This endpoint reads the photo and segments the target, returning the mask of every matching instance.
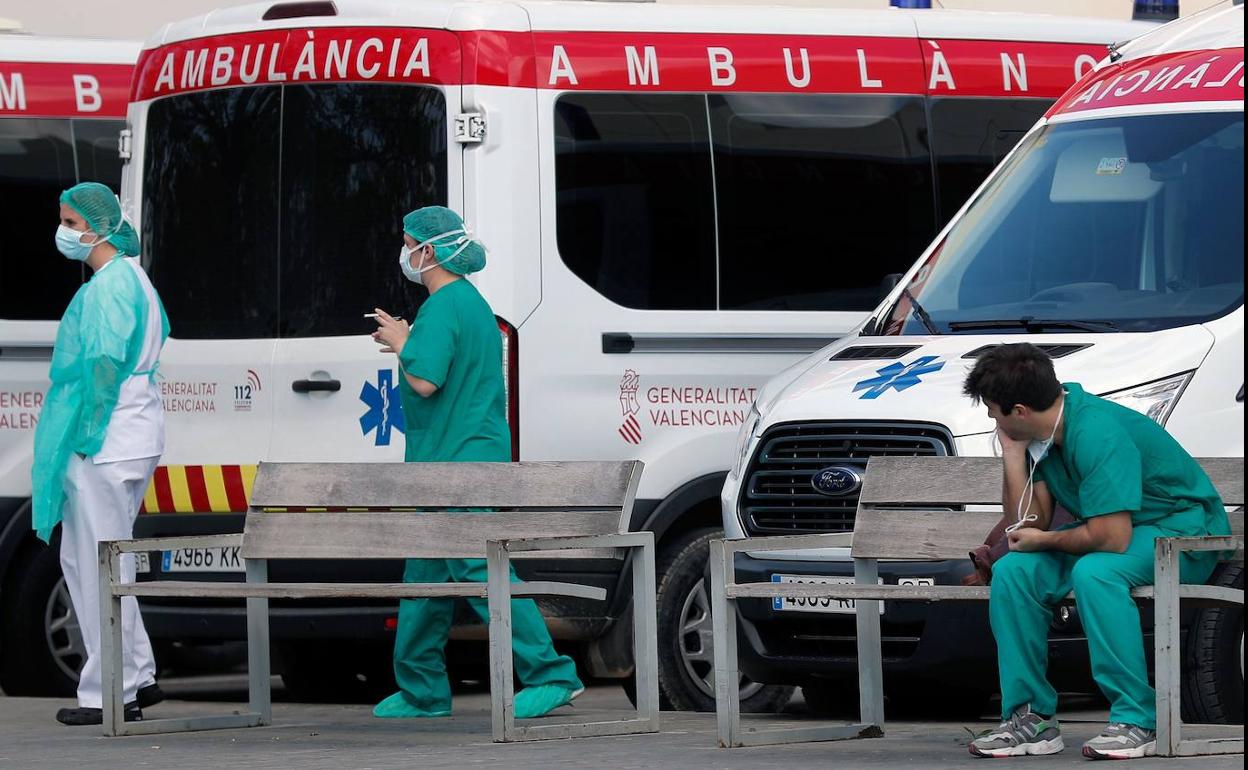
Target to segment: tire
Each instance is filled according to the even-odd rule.
[[[709,541],[723,536],[719,529],[696,529],[681,536],[661,550],[656,567],[657,579],[658,682],[661,708],[665,710],[698,711],[715,711],[712,633],[709,596]],[[743,677],[741,681],[741,711],[745,713],[776,713],[790,701],[795,688],[789,686],[760,684]],[[628,679],[625,689],[633,700],[632,680]]]
[[[1201,609],[1188,630],[1184,653],[1184,671],[1182,701],[1183,721],[1201,724],[1244,724],[1244,675],[1243,660],[1244,626],[1242,606],[1220,606]],[[1220,565],[1209,584],[1244,589],[1244,569],[1242,563]]]
[[[394,692],[396,688],[390,655],[378,645],[304,641],[283,644],[279,649],[282,681],[290,698],[295,701],[321,703],[374,703]]]
[[[49,547],[39,543],[28,546],[15,562],[3,591],[4,600],[0,620],[0,689],[10,696],[53,697],[71,697],[76,694],[78,674],[85,660],[85,650],[77,620],[59,565],[59,532]]]

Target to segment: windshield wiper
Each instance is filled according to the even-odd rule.
[[[1120,327],[1109,321],[1099,321],[1056,319],[1040,319],[1027,316],[1016,319],[1000,319],[950,322],[949,327],[954,331],[993,329],[1011,329],[1018,328],[1030,333],[1037,333],[1047,329],[1074,329],[1091,332],[1118,332]]]
[[[902,290],[901,295],[906,298],[911,302],[913,314],[917,316],[928,332],[933,335],[941,335],[932,318],[919,302],[908,288]]]

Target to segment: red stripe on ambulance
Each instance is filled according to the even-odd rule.
[[[133,99],[143,100],[189,91],[248,85],[323,82],[407,82],[421,84],[464,84],[564,90],[692,92],[743,92],[939,94],[974,96],[1057,97],[1104,54],[1104,47],[1092,44],[967,40],[921,40],[917,38],[814,35],[618,32],[537,32],[459,31],[382,27],[270,30],[192,39],[143,52],[134,82]]]
[[[1141,58],[1110,66],[1090,76],[1050,109],[1050,115],[1119,107],[1206,102],[1242,102],[1244,98],[1244,49],[1233,48],[1175,53]]]
[[[125,116],[133,67],[125,64],[18,62],[0,61],[0,117],[63,118],[120,118]]]

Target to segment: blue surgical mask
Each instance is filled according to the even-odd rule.
[[[71,260],[83,262],[87,260],[91,252],[101,241],[97,240],[90,243],[81,243],[81,237],[90,233],[83,231],[77,231],[63,224],[58,226],[55,239],[56,245],[61,254]]]

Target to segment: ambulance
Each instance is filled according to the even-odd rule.
[[[1114,44],[1151,25],[1024,15],[584,3],[336,1],[235,6],[164,27],[145,44],[132,83],[122,198],[142,236],[144,263],[166,304],[173,330],[159,372],[167,417],[168,447],[136,529],[141,536],[238,530],[257,463],[264,461],[400,461],[404,429],[394,359],[378,353],[363,315],[377,306],[412,318],[424,294],[396,270],[400,218],[418,205],[444,204],[462,213],[490,252],[488,269],[472,278],[498,315],[515,458],[529,460],[638,458],[647,463],[632,524],[658,536],[662,698],[668,708],[712,707],[710,627],[704,582],[707,540],[719,533],[719,494],[732,462],[733,440],[766,378],[857,327],[943,224],[1037,118]],[[272,626],[279,667],[290,691],[313,698],[388,687],[395,605],[273,605]],[[543,606],[553,633],[592,676],[629,679],[628,581],[617,560],[573,564],[579,579],[608,588],[608,603],[554,602]],[[241,605],[154,601],[143,604],[147,628],[157,643],[238,640],[245,631]],[[192,572],[241,579],[236,551],[151,553],[144,579],[176,579]],[[274,565],[275,579],[339,576],[398,578],[398,564]],[[24,504],[29,457],[18,448],[5,458],[2,494]],[[788,698],[792,688],[746,684],[747,708],[767,708]],[[484,632],[467,622],[456,629],[450,656],[470,653]],[[541,562],[522,566],[525,578],[550,575]]]
[[[721,500],[725,532],[735,538],[794,533],[851,531],[864,467],[872,455],[993,456],[994,423],[960,391],[976,357],[1002,343],[1031,342],[1051,355],[1059,377],[1134,409],[1162,424],[1195,456],[1244,457],[1244,37],[1242,4],[1228,2],[1117,47],[1042,117],[875,310],[850,333],[768,381],[751,408]],[[898,703],[923,699],[938,687],[942,704],[976,711],[996,688],[995,653],[985,605],[887,603],[882,611],[885,684]],[[784,598],[742,605],[742,669],[761,682],[806,684],[807,703],[832,706],[856,677],[852,604]],[[1190,619],[1186,640],[1190,672],[1184,707],[1199,722],[1243,721],[1243,613],[1217,608]],[[846,548],[813,552],[746,555],[736,564],[740,580],[798,583],[853,581]],[[1086,648],[1076,610],[1062,609],[1052,620],[1050,672],[1060,689],[1090,687]],[[970,570],[969,560],[941,563],[880,565],[884,583],[957,584]],[[1242,563],[1221,567],[1214,580],[1243,588]]]
[[[61,258],[54,244],[59,192],[81,181],[101,181],[119,192],[122,168],[119,146],[133,69],[141,45],[137,42],[39,37],[23,34],[14,27],[0,31],[0,199],[9,226],[0,242],[0,689],[11,695],[44,693],[71,694],[82,659],[82,643],[61,574],[57,549],[46,549],[31,536],[29,510],[31,441],[44,396],[57,321],[84,278],[84,266]]]

